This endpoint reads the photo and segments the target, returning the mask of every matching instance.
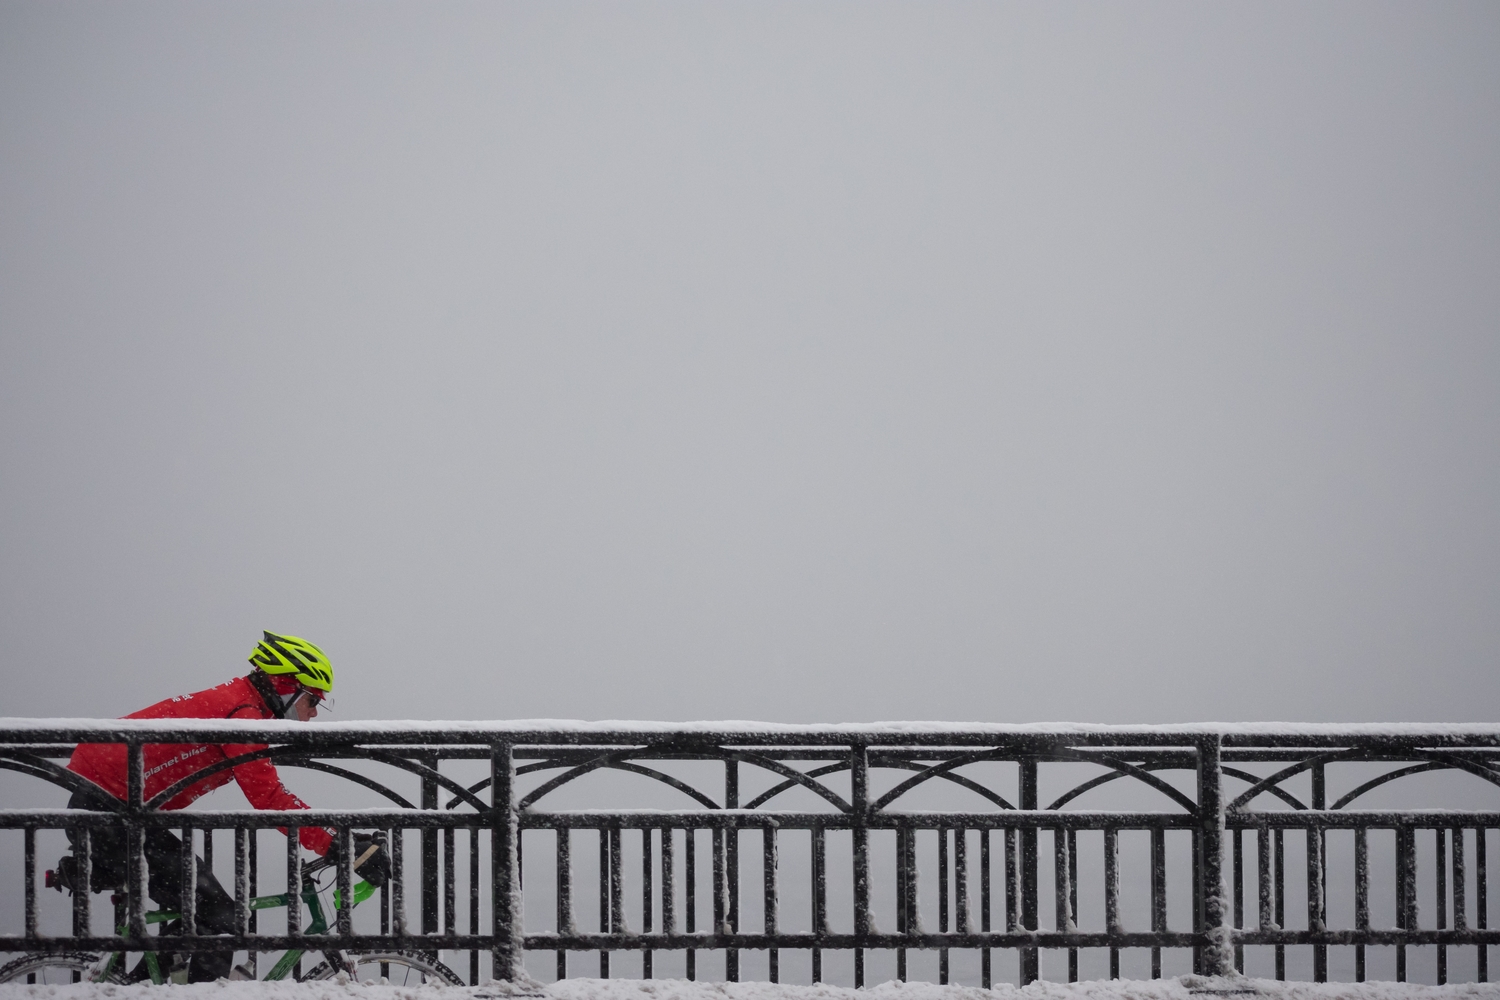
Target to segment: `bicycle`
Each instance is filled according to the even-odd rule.
[[[395,985],[415,985],[433,979],[449,985],[464,986],[466,982],[434,956],[414,951],[355,953],[313,947],[286,951],[260,981],[278,981],[291,977],[308,951],[321,951],[324,959],[294,980],[303,982],[331,979],[343,973],[354,981],[386,980]],[[40,953],[27,954],[0,967],[0,984],[15,982],[55,985],[80,982],[124,984],[132,980],[125,971],[127,952],[117,951],[103,954],[86,952]],[[310,920],[303,933],[312,939],[330,929],[321,896],[330,889],[319,884],[315,876],[334,869],[332,864],[319,859],[304,868],[301,898]],[[186,981],[186,963],[162,961],[165,953],[149,951],[142,953],[147,980],[157,985]],[[288,906],[288,893],[257,896],[248,901],[251,910],[274,909]],[[376,887],[363,879],[353,886],[351,909],[373,896]],[[124,896],[112,894],[117,932],[123,936],[127,929]],[[162,909],[145,913],[148,925],[178,920],[182,914]],[[48,870],[45,881],[46,887],[73,891],[68,879]],[[343,906],[339,890],[331,889],[331,911],[335,913]],[[253,980],[243,964],[236,971]],[[59,862],[58,871],[66,871],[65,864],[71,857]],[[375,975],[361,975],[368,970],[375,970]]]

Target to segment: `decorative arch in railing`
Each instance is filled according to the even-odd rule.
[[[266,748],[226,758],[195,772],[158,793],[146,803],[148,808],[158,809],[187,789],[214,775],[252,761],[266,759],[283,766],[314,770],[335,775],[370,788],[397,804],[407,808],[416,808],[410,802],[388,787],[366,776],[313,759],[305,749],[284,746]],[[363,758],[378,761],[435,783],[482,812],[490,807],[451,778],[442,774],[436,769],[393,753],[375,748],[364,748],[359,755]]]
[[[823,798],[840,811],[847,813],[853,810],[849,803],[826,786],[814,780],[812,774],[797,770],[762,754],[719,747],[676,747],[669,745],[649,748],[629,748],[604,754],[583,764],[573,765],[546,761],[516,769],[518,774],[567,766],[568,771],[549,780],[523,797],[516,805],[521,809],[528,809],[547,794],[591,772],[602,769],[624,770],[651,778],[682,792],[709,809],[722,809],[721,805],[704,793],[671,775],[635,764],[634,760],[679,758],[689,751],[694,759],[732,761],[747,763],[778,775],[784,779],[779,789],[800,786]],[[741,808],[754,808],[770,796],[761,796],[755,803]],[[490,778],[475,785],[474,790],[489,786]]]
[[[1003,796],[965,776],[948,773],[932,775],[966,788],[1003,809],[1015,809]],[[788,780],[767,790],[746,804],[744,808],[751,809],[759,808],[771,799],[797,786],[801,782]],[[803,773],[808,779],[851,770],[852,765],[847,761],[839,761]],[[912,761],[885,760],[871,768],[902,769],[923,772],[930,770],[928,766]]]
[[[1131,777],[1165,795],[1190,813],[1196,812],[1197,804],[1178,790],[1150,773],[1150,769],[1108,756],[1097,754],[1076,754],[1065,751],[1053,751],[1048,753],[1032,755],[1032,759],[1039,761],[1093,763],[1110,768],[1112,773],[1083,783],[1046,808],[1056,810],[1078,795],[1106,781],[1121,777]],[[983,761],[1014,759],[1015,753],[1002,747],[968,753],[921,769],[919,773],[899,784],[871,804],[872,812],[879,812],[910,790],[936,777],[949,777],[956,768]],[[1001,808],[1012,809],[1016,808],[996,794]]]
[[[306,751],[299,748],[281,746],[266,748],[226,758],[199,770],[163,790],[146,802],[146,808],[157,810],[187,789],[223,771],[257,760],[270,760],[279,766],[318,771],[342,778],[370,789],[402,808],[415,809],[415,805],[388,786],[365,775],[313,759]],[[39,778],[74,792],[96,788],[91,782],[72,771],[34,754],[12,751],[0,751],[0,770],[9,770]],[[430,780],[456,794],[450,808],[460,802],[466,802],[479,810],[489,809],[488,805],[452,779],[434,769],[395,754],[375,749],[362,749],[358,756],[378,761]]]
[[[1132,775],[1126,771],[1116,769],[1084,782],[1057,799],[1046,808],[1056,810],[1088,791],[1105,784]],[[1261,777],[1234,767],[1224,766],[1220,769],[1224,775],[1252,784],[1261,781]],[[1301,810],[1308,807],[1299,800],[1278,785],[1264,789],[1269,793],[1275,795],[1296,809]],[[1135,767],[1140,771],[1183,770],[1186,766],[1176,763],[1144,763]]]
[[[1275,794],[1296,809],[1309,808],[1280,786],[1286,781],[1317,767],[1339,762],[1368,762],[1382,758],[1365,750],[1341,750],[1314,755],[1262,778],[1237,769],[1223,768],[1224,774],[1252,782],[1251,786],[1227,804],[1228,812],[1242,812],[1256,796],[1265,793]],[[1329,809],[1342,809],[1366,792],[1396,779],[1419,773],[1441,770],[1457,770],[1466,772],[1500,787],[1500,772],[1480,760],[1449,752],[1424,750],[1416,750],[1405,755],[1405,759],[1422,758],[1427,763],[1403,767],[1366,781],[1337,800]]]
[[[39,778],[71,791],[76,791],[93,787],[86,779],[40,756],[22,751],[5,750],[0,752],[0,770],[9,770]]]

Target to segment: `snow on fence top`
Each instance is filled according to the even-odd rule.
[[[950,745],[995,742],[1063,742],[1104,745],[1191,745],[1207,737],[1219,736],[1227,746],[1330,746],[1373,739],[1411,745],[1500,746],[1500,723],[1385,723],[1351,724],[1267,722],[1152,725],[1115,725],[1080,723],[1031,723],[1023,724],[916,722],[789,724],[733,720],[679,723],[625,720],[584,721],[547,719],[490,721],[391,720],[308,724],[267,720],[170,720],[58,718],[50,719],[0,717],[0,741],[83,742],[106,734],[171,740],[179,733],[201,739],[230,741],[253,733],[258,742],[270,738],[291,743],[363,742],[456,744],[489,743],[658,743],[666,739],[748,744]]]

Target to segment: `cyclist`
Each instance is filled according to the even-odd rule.
[[[302,638],[266,632],[248,659],[254,668],[250,674],[203,691],[173,697],[126,716],[132,719],[293,719],[310,722],[333,687],[333,670],[323,650]],[[79,744],[67,767],[90,783],[72,795],[69,808],[114,811],[127,796],[126,747],[121,744]],[[264,744],[149,744],[144,747],[145,801],[219,761],[264,749]],[[259,758],[218,772],[188,786],[161,806],[167,810],[180,809],[233,778],[255,808],[281,810],[310,808],[283,785],[272,762]],[[181,839],[166,829],[152,829],[144,837],[150,898],[167,910],[181,910]],[[126,884],[126,837],[122,828],[95,828],[91,838],[92,884],[97,890]],[[197,927],[200,933],[233,933],[233,901],[202,863],[197,868]],[[233,952],[196,952],[189,963],[189,982],[210,981],[230,974]],[[298,836],[302,847],[335,861],[337,843],[330,830],[305,825]],[[360,868],[361,875],[378,886],[389,869],[381,847]],[[355,858],[365,855],[375,838],[357,836]]]

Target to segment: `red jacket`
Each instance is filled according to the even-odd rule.
[[[246,677],[241,677],[204,691],[177,696],[123,717],[133,719],[201,718],[206,719],[274,719],[261,695]],[[264,744],[146,744],[144,754],[146,800],[195,773],[227,758],[266,749]],[[236,779],[249,802],[258,809],[308,809],[306,804],[284,787],[271,761],[260,759],[220,771],[183,790],[162,807],[169,811],[183,808],[210,791]],[[125,745],[121,744],[79,744],[67,767],[124,802],[128,794]],[[319,854],[326,854],[332,839],[329,831],[316,827],[300,827],[300,844]]]

